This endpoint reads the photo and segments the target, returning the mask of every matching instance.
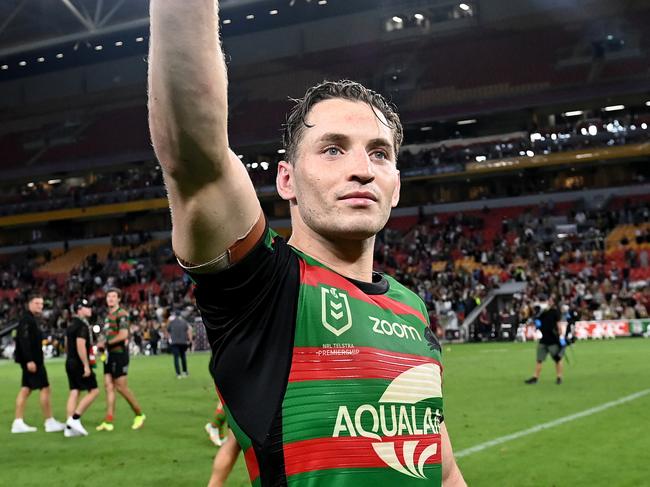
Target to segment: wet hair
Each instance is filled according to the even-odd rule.
[[[389,102],[380,94],[375,92],[356,82],[347,80],[339,81],[325,81],[308,89],[303,98],[293,100],[295,104],[289,113],[284,127],[283,142],[286,152],[286,160],[294,165],[298,154],[298,147],[301,141],[305,129],[314,126],[307,123],[306,119],[311,109],[319,102],[331,99],[341,99],[365,103],[369,105],[377,116],[377,110],[384,115],[386,122],[378,118],[393,131],[393,144],[396,158],[403,140],[403,129],[395,106]]]
[[[112,287],[107,289],[106,294],[107,295],[112,292],[116,293],[119,299],[120,298],[121,300],[122,295],[122,291],[119,289],[115,287]]]

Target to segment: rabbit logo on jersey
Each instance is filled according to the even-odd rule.
[[[347,406],[339,406],[332,437],[338,437],[343,435],[367,437],[377,441],[371,444],[377,455],[386,465],[403,474],[415,478],[426,479],[424,471],[427,460],[434,456],[440,457],[440,426],[441,412],[437,409],[416,407],[417,403],[427,399],[442,397],[440,367],[436,364],[430,363],[413,367],[400,374],[389,385],[379,400],[377,405],[364,404],[351,411]],[[410,438],[421,435],[423,440],[403,440],[389,441],[393,437],[398,437],[406,435]]]

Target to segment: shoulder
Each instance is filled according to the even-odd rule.
[[[409,306],[422,311],[426,314],[427,310],[424,301],[414,292],[399,282],[394,278],[386,274],[381,274],[389,282],[389,287],[388,296]]]

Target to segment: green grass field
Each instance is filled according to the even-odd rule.
[[[522,381],[532,374],[535,345],[503,343],[444,346],[445,382],[445,417],[463,473],[469,486],[609,486],[650,486],[650,394],[538,431],[471,453],[463,452],[468,448],[650,389],[650,340],[622,339],[616,341],[579,343],[569,358],[563,386],[555,385],[552,363],[547,361],[539,385],[525,386]],[[104,415],[103,393],[82,420],[92,434],[85,438],[64,438],[62,434],[44,434],[36,395],[31,397],[25,421],[39,427],[39,433],[15,436],[9,433],[20,376],[19,366],[6,361],[0,362],[0,416],[3,424],[0,434],[0,486],[86,486],[92,484],[130,486],[205,486],[216,449],[202,429],[214,410],[216,396],[207,370],[208,355],[200,352],[189,357],[190,378],[176,380],[170,356],[133,358],[129,380],[148,417],[143,430],[130,430],[132,414],[124,401],[119,398],[114,433],[95,433],[94,427]],[[67,387],[63,360],[48,361],[47,366],[53,390],[53,404],[56,417],[63,420]],[[241,457],[229,486],[249,485]]]

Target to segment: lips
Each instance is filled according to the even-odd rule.
[[[342,200],[356,199],[363,200],[370,200],[376,202],[377,198],[372,192],[362,191],[355,191],[347,194],[340,198]]]

